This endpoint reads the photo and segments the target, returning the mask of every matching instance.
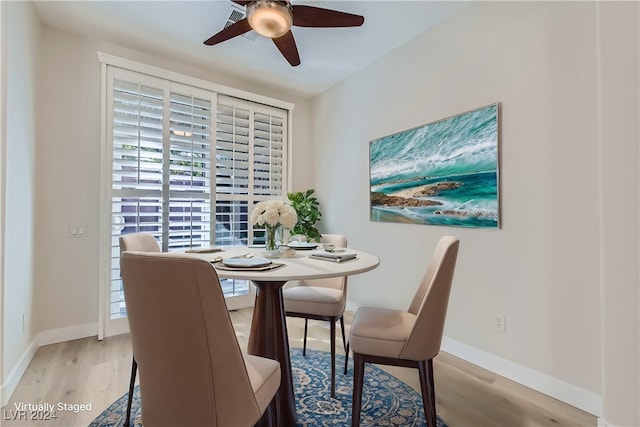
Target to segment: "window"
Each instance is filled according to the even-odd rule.
[[[195,247],[249,245],[263,243],[264,234],[259,230],[254,231],[248,221],[251,206],[262,200],[282,198],[286,193],[286,174],[288,110],[224,94],[207,88],[197,87],[108,65],[106,69],[106,128],[105,145],[109,158],[107,191],[110,196],[110,272],[104,321],[106,335],[123,332],[114,324],[127,319],[119,267],[119,235],[135,232],[152,232],[165,252]],[[247,281],[222,280],[223,290],[228,299],[248,294],[252,291]]]

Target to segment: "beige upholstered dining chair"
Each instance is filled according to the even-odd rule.
[[[142,233],[133,233],[121,235],[119,239],[120,252],[128,251],[151,252],[161,252],[161,249],[153,234],[141,232]]]
[[[201,259],[176,254],[131,252],[121,254],[121,270],[132,343],[140,374],[142,421],[145,426],[253,426],[261,417],[279,389],[281,377],[279,362],[265,358],[242,354],[227,308],[217,273],[211,263]]]
[[[125,251],[154,252],[161,252],[161,248],[152,233],[131,233],[129,234],[121,235],[119,239],[120,253],[121,254]],[[126,414],[126,419],[123,427],[129,427],[130,424],[131,408],[137,371],[137,362],[136,364],[135,353],[132,357],[132,364]]]
[[[433,372],[433,359],[439,352],[441,344],[451,286],[460,242],[456,237],[444,236],[439,241],[420,285],[407,311],[378,308],[363,307],[358,310],[352,322],[346,355],[351,347],[354,357],[354,374],[352,420],[352,426],[359,426],[361,409],[364,371],[365,363],[369,363],[418,368],[427,427],[436,427],[436,408]],[[345,359],[345,374],[347,369],[347,363]]]
[[[346,303],[347,277],[338,277],[336,278],[318,279],[306,281],[299,281],[295,286],[284,288],[283,293],[285,316],[305,318],[303,349],[303,355],[306,355],[308,319],[329,321],[330,325],[331,371],[331,397],[335,397],[335,323],[339,320],[341,326],[343,345],[346,345],[343,315]],[[322,236],[321,243],[328,243],[333,244],[338,248],[347,248],[347,240],[345,236],[336,234],[326,234]]]

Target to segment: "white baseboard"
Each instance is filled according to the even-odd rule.
[[[597,427],[615,427],[602,418],[598,417],[597,422]]]
[[[62,328],[47,330],[38,333],[26,349],[16,365],[13,368],[8,376],[6,381],[0,388],[0,396],[1,406],[5,406],[10,399],[18,384],[39,348],[41,346],[79,339],[97,335],[98,327],[98,323],[89,323]]]
[[[5,406],[10,399],[24,373],[28,367],[36,353],[39,347],[36,343],[37,336],[31,342],[17,363],[10,372],[5,383],[0,388],[0,394],[1,406]]]
[[[534,370],[467,345],[450,338],[444,336],[441,349],[446,352],[532,389],[547,395],[597,416],[602,414],[602,401],[600,395],[593,393]]]
[[[72,340],[84,338],[92,336],[97,336],[98,332],[98,322],[94,323],[90,323],[70,326],[68,327],[53,329],[42,331],[38,333],[35,340],[38,346],[38,347]]]

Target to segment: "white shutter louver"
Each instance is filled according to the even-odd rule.
[[[268,196],[278,196],[283,194],[284,150],[284,122],[283,111],[267,112],[254,112],[254,160],[253,164],[254,172],[254,194]]]
[[[114,88],[113,141],[113,189],[140,189],[161,190],[162,178],[162,143],[163,107],[163,95],[162,90],[143,86],[139,84],[115,80]]]
[[[235,105],[231,99],[226,97],[219,97],[217,114],[216,169],[216,192],[231,194],[248,194],[250,154],[250,109]]]

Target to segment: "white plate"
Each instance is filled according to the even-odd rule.
[[[287,246],[294,249],[313,249],[317,247],[317,243],[305,242],[290,242]]]
[[[230,258],[222,261],[222,264],[229,267],[237,267],[242,268],[259,267],[266,266],[272,263],[272,261],[265,258],[256,257],[252,258]]]

